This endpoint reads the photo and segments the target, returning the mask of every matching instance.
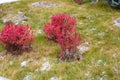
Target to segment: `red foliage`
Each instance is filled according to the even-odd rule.
[[[83,1],[84,0],[74,0],[76,3],[81,4]]]
[[[32,29],[27,25],[26,26],[22,25],[16,25],[9,23],[8,22],[2,31],[0,35],[0,41],[7,50],[7,51],[13,53],[11,52],[17,49],[20,50],[17,48],[21,48],[22,50],[22,47],[26,45],[30,45],[34,40],[33,33]]]
[[[76,48],[80,43],[80,34],[76,33],[76,26],[75,28],[76,24],[76,19],[70,16],[70,15],[65,14],[62,14],[58,15],[53,15],[51,18],[51,23],[46,24],[44,28],[44,31],[47,37],[47,39],[52,40],[56,42],[58,42],[61,47],[62,51],[60,55],[60,58],[64,57],[66,53],[66,50],[71,53],[76,53]]]
[[[44,31],[47,36],[47,38],[56,42],[58,42],[58,38],[62,35],[61,34],[65,33],[63,34],[73,33],[75,31],[76,19],[70,16],[70,15],[65,14],[62,14],[58,15],[53,15],[51,18],[51,23],[46,24],[44,30]]]
[[[63,50],[69,49],[67,50],[70,51],[72,50],[73,52],[76,51],[76,45],[77,47],[80,43],[80,38],[81,40],[80,35],[81,34],[74,33],[76,34],[69,34],[65,35],[64,34],[62,35],[61,33],[61,36],[58,40],[58,42],[60,45],[62,49]]]

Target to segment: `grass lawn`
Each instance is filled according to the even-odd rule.
[[[56,8],[52,7],[46,8],[36,8],[30,7],[31,3],[39,1],[43,1],[43,0],[21,0],[21,1],[13,3],[2,5],[0,5],[0,9],[2,9],[4,13],[0,14],[0,19],[7,14],[15,14],[21,11],[25,13],[25,14],[28,18],[27,23],[32,26],[34,30],[38,30],[38,29],[42,30],[44,26],[44,24],[50,21],[50,16],[53,14],[57,14],[64,13],[69,14],[75,17],[76,17],[77,21],[77,27],[76,25],[78,31],[81,35],[82,38],[90,43],[90,50],[86,53],[82,61],[66,62],[60,63],[58,60],[59,52],[60,54],[60,49],[59,45],[53,42],[47,41],[45,38],[45,34],[39,34],[35,36],[36,39],[34,45],[33,43],[34,51],[17,56],[13,56],[8,54],[6,55],[4,50],[0,44],[0,55],[4,55],[4,59],[0,59],[0,76],[2,76],[8,78],[12,80],[23,80],[24,76],[30,74],[32,79],[33,80],[50,80],[50,78],[56,76],[60,78],[60,80],[120,80],[120,27],[113,26],[113,22],[115,19],[120,17],[120,11],[118,10],[112,9],[109,5],[102,2],[100,2],[96,4],[92,4],[89,2],[79,5],[72,2],[72,0],[45,0],[44,1],[55,2],[60,6]],[[45,60],[43,59],[45,59],[50,62],[52,68],[48,71],[35,71],[41,67]],[[28,61],[28,63],[26,67],[21,67],[21,62],[23,62],[24,61]],[[0,29],[2,29],[3,28],[5,24],[0,20]]]

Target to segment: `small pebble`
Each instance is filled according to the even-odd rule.
[[[56,77],[51,77],[50,80],[59,80],[59,78],[55,76]]]
[[[31,77],[31,75],[25,75],[24,79],[22,80],[32,80]]]
[[[23,61],[21,64],[21,67],[23,67],[27,66],[27,61]]]
[[[97,29],[95,28],[90,28],[91,31],[95,31]]]
[[[50,63],[49,62],[48,60],[47,62],[43,63],[41,68],[39,69],[42,71],[49,71],[51,67]]]
[[[104,78],[100,78],[99,80],[104,80]]]
[[[84,42],[86,43],[79,44],[81,45],[77,47],[80,53],[82,54],[89,50],[90,48],[90,46],[88,42]]]

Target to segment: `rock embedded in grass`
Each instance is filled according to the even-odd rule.
[[[0,76],[0,80],[11,80],[4,77]]]
[[[90,28],[91,31],[95,31],[97,29],[93,27],[94,28]]]
[[[26,74],[23,80],[32,80],[32,78],[30,74],[27,75]]]
[[[16,24],[23,23],[25,23],[25,21],[27,18],[24,14],[23,12],[18,12],[18,14],[9,14],[3,17],[2,20],[4,23],[10,22],[10,21]]]
[[[48,62],[50,61],[45,61],[47,62],[43,63],[41,68],[39,69],[42,71],[49,71],[51,67],[50,63]]]
[[[44,8],[52,7],[56,7],[54,8],[59,7],[57,6],[59,5],[54,2],[47,2],[44,1],[40,2],[36,2],[31,4],[32,7],[44,7],[42,8],[46,7]]]
[[[116,18],[118,19],[114,20],[114,25],[120,27],[120,18]]]
[[[35,71],[38,71],[36,72],[41,71],[49,71],[51,68],[51,66],[48,60],[47,62],[46,59],[42,61],[44,61],[44,62],[41,67],[36,69]]]
[[[27,61],[23,61],[21,64],[21,67],[26,67],[28,62]]]
[[[98,80],[104,80],[104,78],[102,77]]]
[[[90,49],[90,44],[87,42],[83,42],[85,43],[81,43],[80,46],[77,47],[80,53],[80,54],[84,54],[86,52]]]
[[[60,80],[58,77],[54,76],[55,77],[51,77],[50,80]]]

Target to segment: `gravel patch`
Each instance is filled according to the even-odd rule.
[[[14,24],[18,24],[23,23],[21,24],[25,23],[25,21],[27,18],[24,14],[23,12],[18,12],[18,14],[9,14],[3,17],[2,20],[4,23],[11,22],[16,23]]]
[[[42,1],[44,2],[36,2],[31,4],[32,7],[43,7],[44,8],[55,7],[55,8],[58,7],[58,6],[59,5],[54,2],[48,2]]]

